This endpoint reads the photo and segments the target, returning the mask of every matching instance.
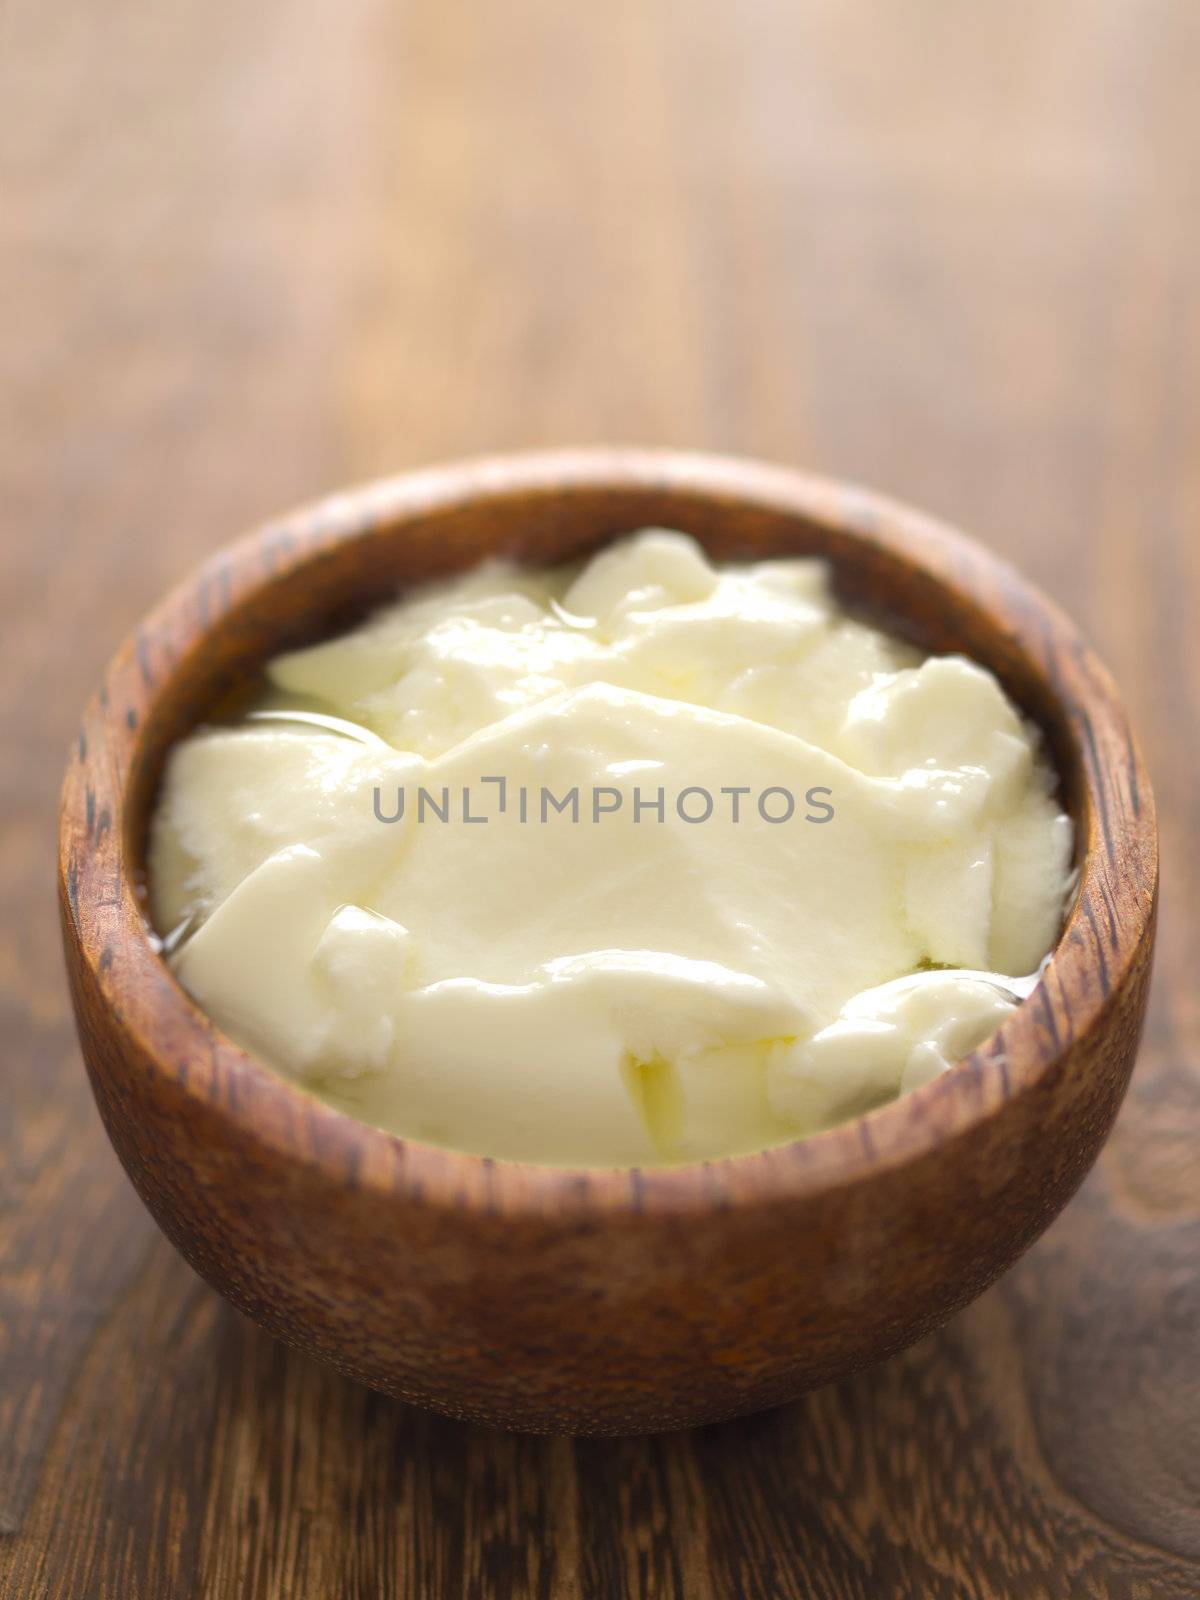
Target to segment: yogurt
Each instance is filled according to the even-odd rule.
[[[959,656],[931,657],[842,610],[821,562],[803,559],[716,568],[685,535],[649,529],[612,545],[578,568],[535,572],[498,561],[400,600],[345,636],[275,658],[256,710],[238,725],[203,727],[171,752],[150,835],[151,907],[177,977],[227,1034],[344,1110],[402,1135],[495,1157],[586,1166],[650,1164],[735,1155],[815,1132],[930,1080],[991,1034],[1015,1002],[993,985],[952,969],[1030,974],[1056,941],[1069,882],[1073,838],[1040,739],[985,669]]]

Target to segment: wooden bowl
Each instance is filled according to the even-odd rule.
[[[197,1271],[258,1323],[371,1386],[454,1415],[535,1431],[636,1432],[690,1425],[766,1407],[906,1346],[978,1294],[1046,1227],[1082,1179],[1110,1128],[1132,1068],[1146,1001],[1158,889],[1153,796],[1111,678],[1063,614],[1000,560],[923,516],[860,491],[765,466],[686,454],[598,449],[485,460],[424,472],[335,497],[274,524],[215,558],[151,615],[116,655],[85,715],[63,790],[59,881],[64,942],[79,1032],[97,1103],[127,1173],[161,1226]],[[326,1107],[224,1037],[180,988],[154,949],[138,894],[146,824],[165,750],[271,654],[340,627],[405,586],[502,551],[539,564],[583,554],[614,535],[649,523],[684,528],[719,558],[815,553],[832,561],[841,595],[935,651],[962,650],[989,666],[1050,737],[1079,836],[1079,894],[1041,984],[983,1048],[929,1086],[836,1130],[756,1155],[654,1170],[568,1170],[477,1158],[391,1136]]]

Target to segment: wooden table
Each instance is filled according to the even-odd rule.
[[[2,664],[0,1015],[6,1047],[0,1132],[0,1595],[5,1600],[518,1596],[1187,1598],[1200,1595],[1200,1002],[1197,997],[1200,434],[1200,7],[1188,0],[890,5],[617,1],[585,8],[538,0],[265,0],[227,8],[174,0],[148,7],[12,0],[0,19],[3,103]],[[111,1155],[86,1087],[66,1006],[51,889],[55,796],[68,739],[103,661],[146,605],[209,550],[261,517],[338,484],[480,449],[595,440],[687,444],[751,453],[858,478],[943,513],[1010,554],[1083,621],[1125,688],[1157,784],[1167,882],[1156,992],[1139,1070],[1113,1140],[1076,1201],[1012,1273],[945,1331],[891,1363],[773,1414],[688,1435],[622,1442],[516,1439],[426,1416],[356,1388],[279,1347],[207,1290],[155,1231]]]

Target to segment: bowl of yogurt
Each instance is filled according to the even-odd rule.
[[[914,1339],[987,1284],[1055,1215],[1098,1151],[1131,1071],[1148,983],[1158,879],[1153,799],[1109,677],[1068,620],[1004,563],[932,520],[855,489],[756,464],[663,452],[579,451],[466,462],[332,497],[235,545],[160,606],[113,662],[86,718],[64,785],[60,890],[68,965],[86,1061],[110,1135],[143,1199],[195,1267],[265,1326],[380,1389],[451,1413],[523,1428],[612,1432],[680,1426],[773,1404]]]

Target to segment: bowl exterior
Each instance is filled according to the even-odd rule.
[[[1150,972],[1158,881],[1152,797],[1111,682],[1064,617],[1000,563],[924,518],[852,490],[748,464],[647,452],[585,452],[478,464],[420,476],[332,501],[259,534],[172,596],[114,660],[86,716],[64,785],[59,878],[64,948],[84,1058],[107,1131],[140,1196],[191,1265],[255,1321],[368,1385],[454,1415],[532,1431],[631,1432],[687,1426],[769,1406],[905,1346],[977,1294],[1039,1234],[1076,1188],[1109,1131],[1134,1063]],[[1060,944],[1035,994],[983,1049],[934,1084],[842,1129],[753,1157],[673,1169],[573,1173],[456,1155],[367,1129],[314,1100],[226,1040],[179,989],[149,939],[137,893],[140,844],[161,752],[239,672],[375,581],[417,577],[504,548],[545,560],[650,520],[690,527],[719,554],[814,550],[843,563],[860,600],[883,611],[891,598],[927,641],[956,640],[995,667],[1053,737],[1081,832],[1081,889]]]

